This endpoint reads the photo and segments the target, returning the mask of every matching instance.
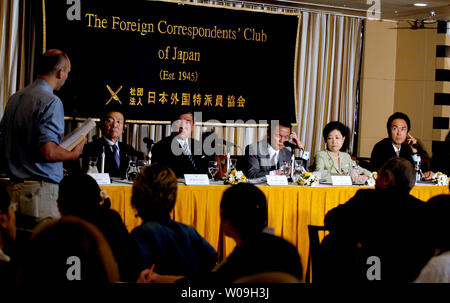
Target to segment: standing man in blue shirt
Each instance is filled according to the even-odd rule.
[[[59,90],[64,84],[71,69],[70,61],[67,55],[60,50],[52,49],[44,53],[40,58],[38,62],[37,78],[32,84],[12,95],[8,101],[0,126],[0,172],[11,180],[8,187],[13,205],[18,208],[18,225],[20,218],[33,225],[48,218],[56,218],[60,217],[56,202],[58,194],[58,184],[63,178],[63,162],[77,159],[81,153],[86,140],[77,145],[72,151],[68,151],[59,145],[64,133],[64,109],[60,98],[53,93],[54,90]]]

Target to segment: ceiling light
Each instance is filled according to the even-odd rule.
[[[414,3],[414,6],[420,7],[424,7],[428,5],[429,4],[421,3]]]

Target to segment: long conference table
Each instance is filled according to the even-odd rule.
[[[274,229],[274,234],[282,237],[296,246],[300,254],[305,272],[308,259],[309,246],[308,225],[323,225],[325,214],[331,209],[349,200],[359,189],[364,188],[359,186],[343,187],[321,185],[313,187],[291,185],[289,186],[257,186],[266,194],[268,205],[268,226]],[[213,184],[205,186],[187,186],[183,184],[179,184],[176,204],[172,213],[172,219],[192,226],[218,251],[220,260],[225,257],[233,250],[235,244],[232,239],[223,235],[220,223],[220,201],[223,193],[229,186],[218,184]],[[137,217],[136,212],[131,205],[132,186],[127,184],[114,183],[110,185],[102,185],[101,188],[107,191],[111,201],[111,208],[116,210],[122,217],[126,226],[129,231],[142,223],[141,219]],[[415,186],[410,193],[424,202],[437,195],[450,193],[448,186],[425,185],[427,186]]]

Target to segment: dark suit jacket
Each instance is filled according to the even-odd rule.
[[[88,166],[89,156],[94,156],[98,157],[97,164],[98,171],[100,172],[101,160],[101,155],[104,148],[105,154],[105,165],[104,172],[109,173],[110,177],[116,177],[125,178],[130,156],[135,156],[139,159],[144,159],[143,153],[137,151],[131,146],[123,142],[119,142],[120,167],[117,166],[114,156],[113,150],[111,146],[102,137],[85,145],[82,156],[83,162],[82,168],[83,172],[87,172]]]
[[[208,160],[213,160],[204,155],[202,149],[202,144],[197,140],[190,138],[188,141],[195,165],[195,168],[187,156],[182,153],[182,148],[175,138],[174,134],[164,138],[156,143],[152,148],[152,163],[161,163],[171,168],[174,172],[177,178],[183,178],[185,174],[208,174],[207,168]],[[174,148],[181,154],[177,155],[172,152],[172,142],[173,140]]]
[[[275,170],[280,168],[285,160],[290,166],[291,158],[291,152],[289,148],[284,148],[279,151],[278,164],[276,165],[270,165],[270,158],[268,148],[268,144],[266,140],[263,140],[246,146],[245,151],[247,165],[244,173],[248,178],[252,179],[262,177],[268,175],[270,171]]]
[[[371,159],[370,163],[373,171],[378,171],[382,166],[386,162],[391,158],[395,158],[396,154],[394,149],[392,145],[392,142],[390,138],[385,138],[377,143],[374,147],[371,154]],[[404,158],[411,162],[414,166],[414,161],[412,157],[413,154],[411,148],[406,144],[402,144],[399,157]]]
[[[328,274],[335,277],[329,280],[334,282],[338,279],[369,282],[366,276],[368,268],[373,264],[367,265],[367,259],[371,256],[376,256],[380,258],[381,268],[381,282],[411,282],[416,278],[434,252],[429,241],[429,213],[425,203],[407,193],[389,189],[361,189],[347,202],[329,211],[325,217],[325,226],[330,229],[330,233],[322,243],[322,247],[329,249],[329,253],[322,263]]]

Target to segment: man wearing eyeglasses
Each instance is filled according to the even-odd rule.
[[[291,162],[291,151],[290,147],[285,147],[285,143],[286,141],[303,149],[303,145],[292,130],[291,122],[283,121],[272,121],[271,127],[268,131],[267,140],[262,140],[258,142],[248,145],[245,150],[245,153],[247,161],[246,176],[251,179],[258,178],[268,175],[289,175],[290,173],[289,169]],[[283,171],[283,166],[288,168]]]

